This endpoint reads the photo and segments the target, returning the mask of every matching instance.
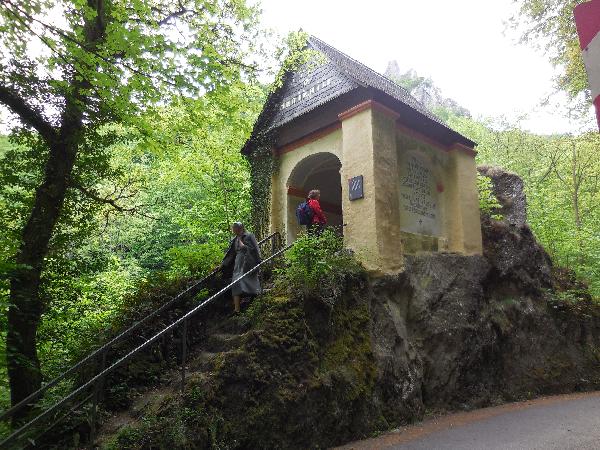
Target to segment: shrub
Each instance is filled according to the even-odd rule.
[[[479,205],[481,213],[490,217],[496,220],[502,220],[503,216],[498,212],[502,207],[502,206],[493,192],[493,186],[492,181],[489,177],[478,174],[477,177],[477,184],[479,196]]]
[[[316,295],[331,306],[343,288],[343,281],[349,276],[354,276],[362,272],[362,268],[355,258],[352,252],[343,248],[343,239],[332,230],[326,230],[319,236],[308,234],[302,234],[298,237],[293,246],[286,254],[286,262],[285,267],[276,271],[276,285],[300,296],[312,296]]]

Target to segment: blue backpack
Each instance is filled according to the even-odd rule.
[[[313,217],[314,213],[310,207],[307,200],[298,205],[296,212],[296,216],[298,221],[300,225],[305,225],[307,226],[312,224]]]

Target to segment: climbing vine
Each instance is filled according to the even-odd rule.
[[[284,48],[288,52],[274,81],[270,87],[270,95],[265,106],[254,127],[256,135],[252,138],[253,142],[252,149],[247,156],[250,166],[251,175],[252,213],[252,223],[255,234],[262,237],[266,236],[269,232],[269,226],[271,199],[271,184],[272,176],[276,169],[277,161],[273,154],[276,143],[276,135],[268,130],[268,124],[276,112],[282,93],[281,88],[285,82],[286,76],[305,64],[309,70],[325,62],[325,56],[321,53],[307,47],[308,37],[307,33],[300,31],[289,34]]]
[[[274,144],[274,136],[266,136],[253,152],[248,158],[250,166],[251,180],[252,211],[251,215],[252,219],[253,229],[256,235],[264,238],[269,232],[270,207],[271,203],[271,184],[272,176],[276,168],[276,161],[272,151]]]

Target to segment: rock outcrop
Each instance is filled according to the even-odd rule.
[[[373,347],[378,366],[378,389],[386,403],[393,397],[392,404],[411,405],[411,410],[471,408],[544,394],[600,388],[600,307],[578,289],[578,298],[569,303],[553,284],[553,275],[548,256],[537,244],[528,228],[515,229],[503,223],[487,222],[484,231],[486,254],[482,257],[464,257],[444,254],[412,257],[408,260],[406,272],[396,279],[383,280],[374,284],[371,303]]]
[[[503,208],[499,211],[505,222],[520,227],[526,225],[527,221],[527,206],[523,180],[516,174],[508,172],[503,169],[494,166],[480,165],[477,169],[481,175],[489,177],[492,181],[494,194]]]

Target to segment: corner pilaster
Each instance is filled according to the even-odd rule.
[[[477,174],[474,150],[456,143],[450,150],[450,180],[448,184],[451,188],[450,194],[450,205],[456,205],[452,208],[448,208],[449,214],[449,238],[448,246],[450,251],[471,255],[476,254],[482,254],[483,250],[482,245],[481,223],[477,185]]]
[[[400,234],[400,225],[397,219],[399,211],[399,187],[395,124],[397,113],[373,101],[367,101],[339,115],[342,122],[343,144],[342,179],[344,222],[348,224],[344,231],[346,245],[358,252],[367,269],[376,273],[392,273],[402,270],[403,261]],[[349,201],[348,179],[359,175],[363,176],[364,199]]]

